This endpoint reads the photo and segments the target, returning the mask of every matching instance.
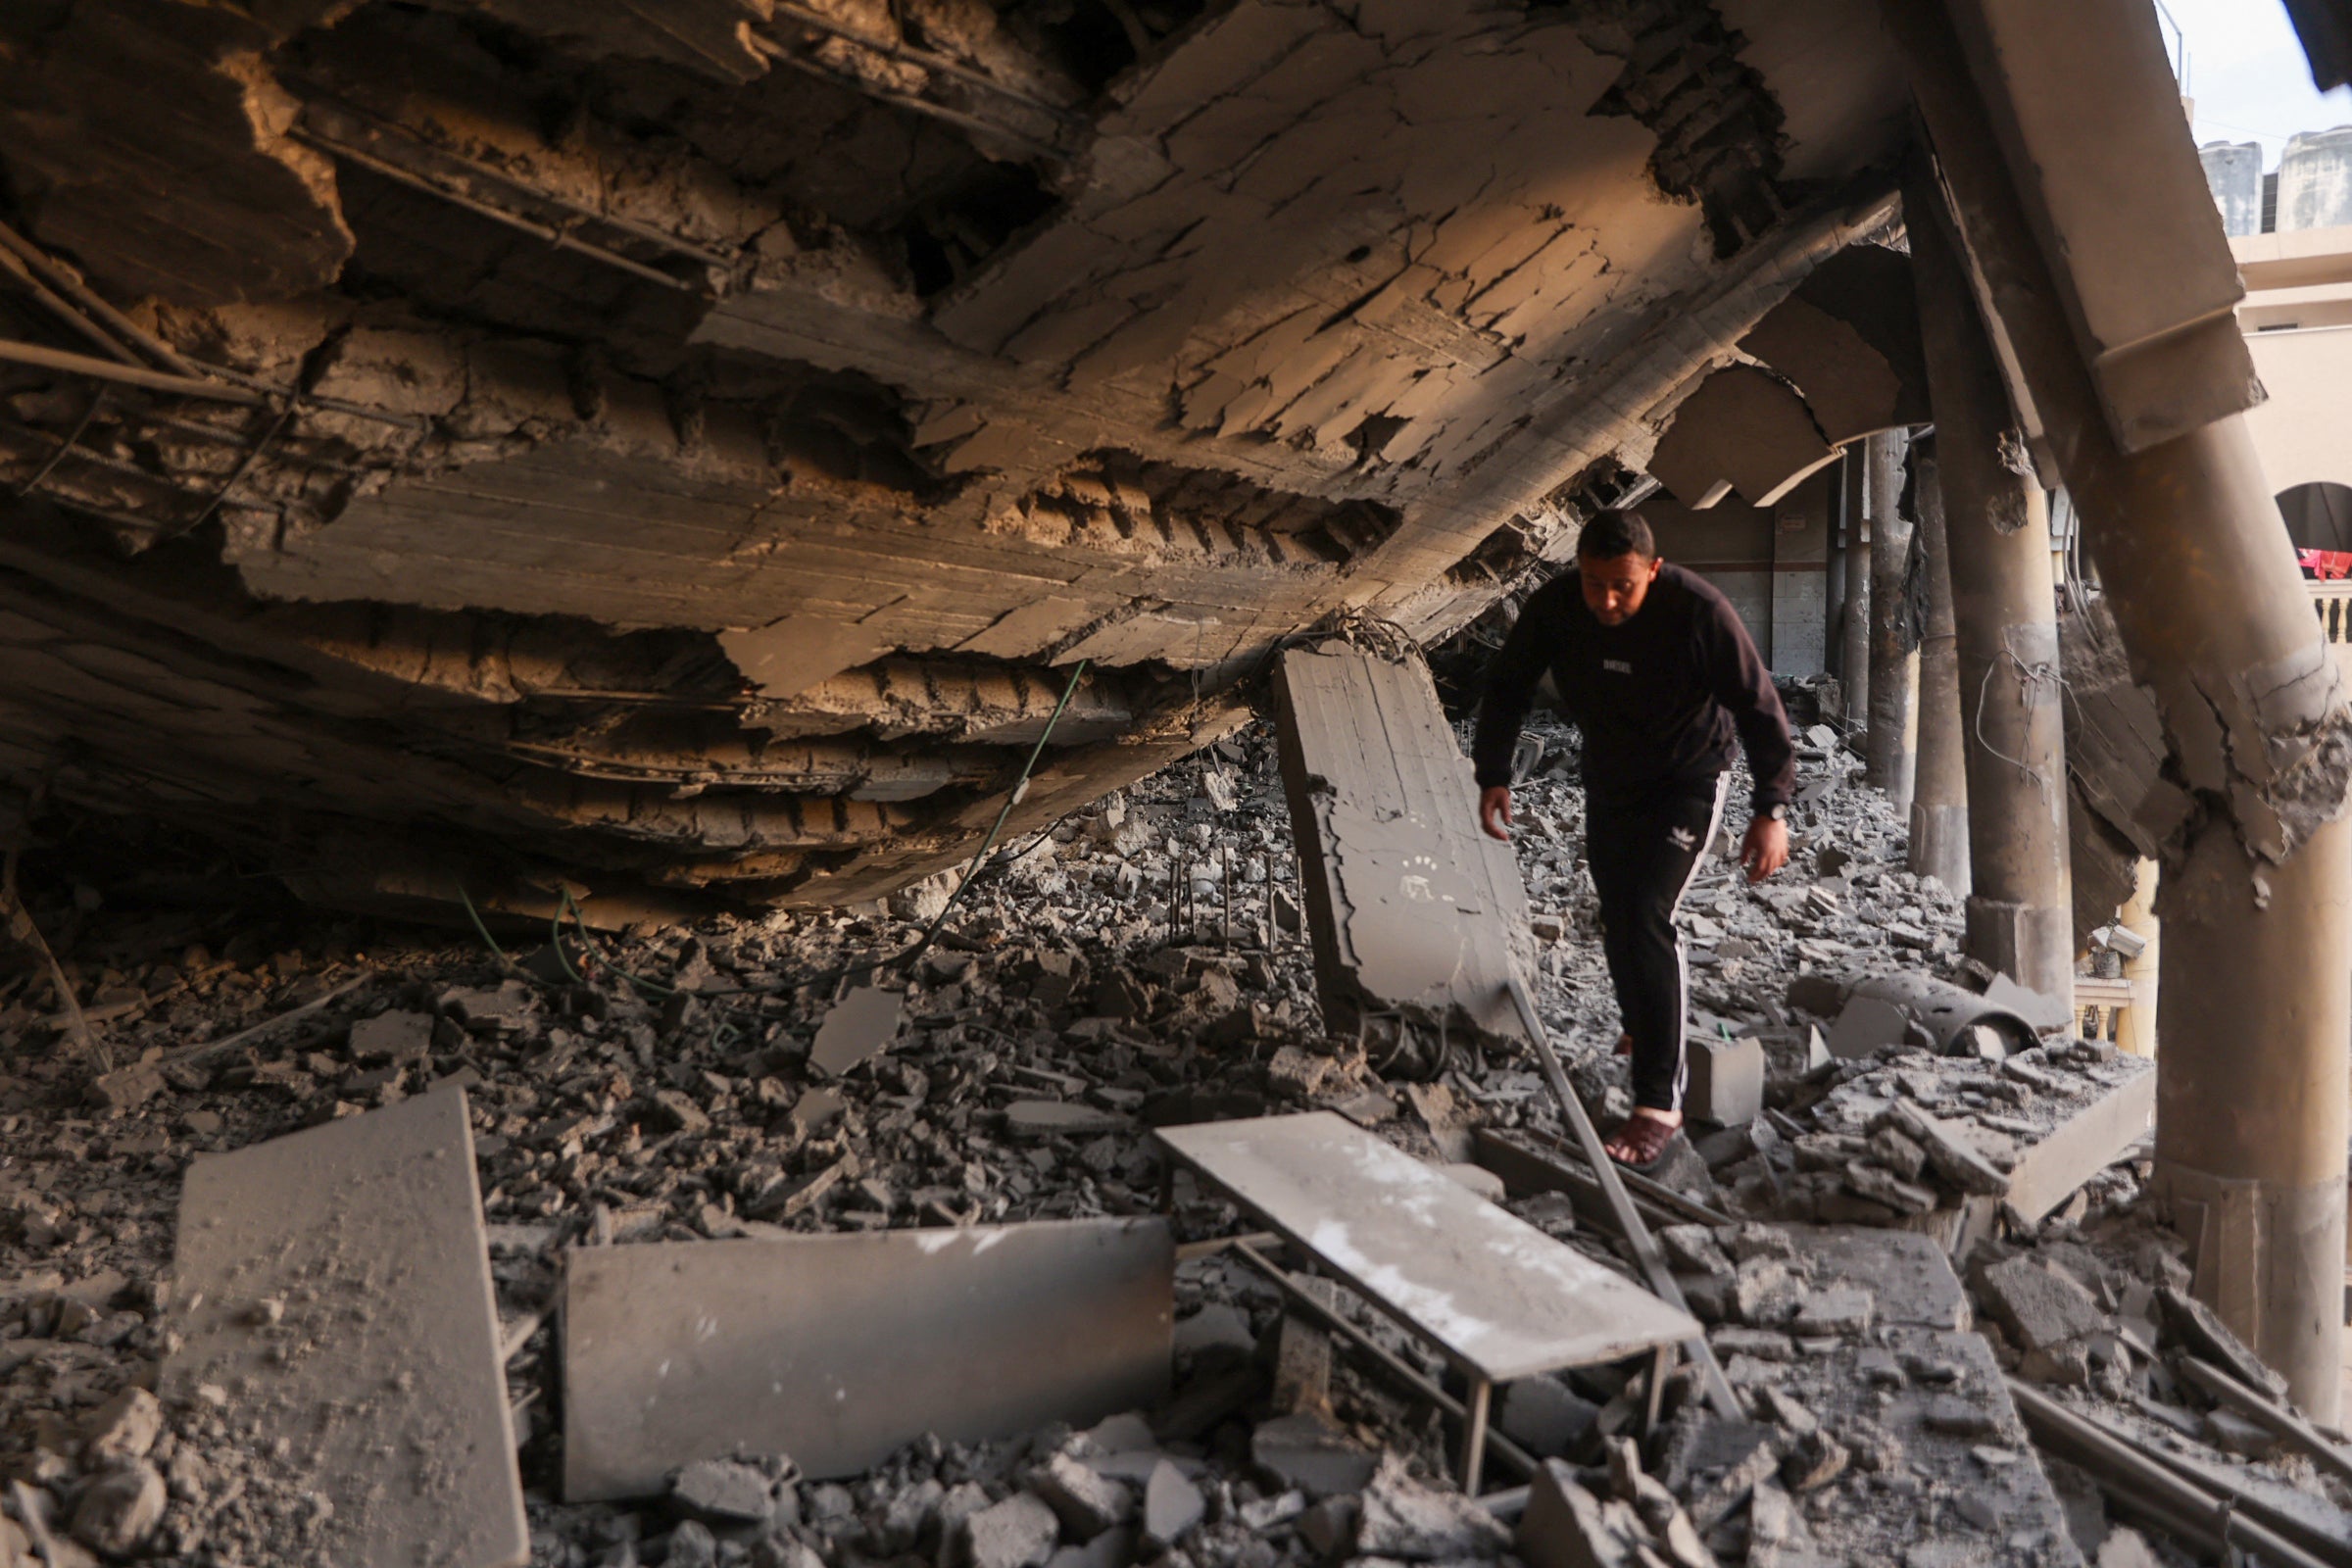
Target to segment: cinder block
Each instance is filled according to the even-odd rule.
[[[1765,1081],[1765,1055],[1759,1041],[1749,1036],[1736,1040],[1694,1039],[1687,1044],[1689,1078],[1684,1109],[1690,1119],[1724,1125],[1739,1125],[1752,1120],[1762,1112]]]

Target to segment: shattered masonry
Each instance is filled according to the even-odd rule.
[[[1678,403],[1829,250],[1880,222],[1900,116],[1881,43],[1848,28],[1828,75],[1799,64],[1826,47],[1822,19],[1647,5],[1494,11],[1250,1],[1208,15],[1176,0],[1090,30],[1043,0],[891,8],[692,0],[657,29],[617,4],[299,5],[247,14],[79,0],[11,24],[6,61],[8,220],[0,337],[40,351],[0,360],[0,481],[19,487],[0,571],[0,662],[20,698],[0,721],[0,775],[101,810],[165,811],[270,856],[313,897],[355,906],[544,912],[565,885],[598,924],[714,906],[869,898],[964,857],[1073,662],[1091,662],[1016,833],[1226,733],[1269,648],[1339,611],[1367,606],[1426,639],[1469,620],[1623,484]],[[157,91],[182,107],[167,132],[142,115]]]

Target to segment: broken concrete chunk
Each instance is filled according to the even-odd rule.
[[[2155,1291],[2166,1340],[2217,1366],[2243,1384],[2267,1392],[2276,1400],[2286,1398],[2285,1379],[2252,1353],[2210,1307],[2183,1289],[2167,1285]]]
[[[1794,1359],[1795,1348],[1789,1334],[1774,1330],[1740,1326],[1725,1326],[1713,1330],[1707,1337],[1720,1357],[1727,1359],[1735,1355],[1744,1355],[1767,1362],[1785,1362]]]
[[[1782,1259],[1758,1256],[1740,1264],[1733,1286],[1732,1307],[1740,1322],[1755,1327],[1772,1327],[1783,1323],[1795,1311],[1805,1293],[1805,1286]]]
[[[1298,1517],[1297,1526],[1300,1538],[1315,1551],[1326,1559],[1351,1554],[1360,1513],[1360,1500],[1349,1494],[1330,1497],[1312,1505]]]
[[[1860,1196],[1885,1204],[1899,1214],[1915,1215],[1928,1213],[1938,1205],[1936,1194],[1927,1188],[1903,1180],[1882,1167],[1856,1160],[1847,1162],[1842,1174],[1847,1188]]]
[[[2154,1122],[2156,1064],[2147,1058],[2126,1057],[2117,1065],[2122,1075],[2094,1099],[2022,1151],[2009,1174],[2008,1205],[2024,1222],[2035,1222],[2064,1205],[2089,1179],[2122,1155]]]
[[[1807,1297],[1790,1324],[1791,1332],[1799,1337],[1828,1336],[1854,1338],[1866,1334],[1874,1323],[1875,1299],[1871,1291],[1850,1287],[1816,1291]]]
[[[710,1118],[690,1095],[676,1089],[664,1089],[654,1092],[644,1109],[645,1123],[659,1131],[692,1135],[708,1131],[711,1124]]]
[[[1697,1224],[1681,1224],[1661,1227],[1655,1235],[1671,1266],[1681,1271],[1728,1276],[1734,1272],[1733,1262],[1724,1250],[1711,1227]]]
[[[1048,1559],[1046,1568],[1131,1568],[1138,1558],[1138,1539],[1136,1531],[1127,1527],[1115,1527],[1103,1532],[1085,1544],[1060,1545]]]
[[[94,1469],[147,1456],[161,1433],[165,1414],[153,1393],[134,1387],[118,1394],[90,1416],[85,1427],[84,1460]]]
[[[1981,1280],[1987,1306],[2023,1350],[2044,1350],[2067,1341],[2106,1331],[2112,1326],[2095,1298],[2077,1282],[2027,1257],[2018,1257],[1984,1269]]]
[[[1081,1451],[1103,1455],[1152,1450],[1157,1446],[1157,1441],[1145,1417],[1137,1411],[1123,1411],[1108,1416],[1077,1435]]]
[[[1692,1119],[1727,1126],[1743,1124],[1760,1115],[1764,1107],[1765,1056],[1760,1041],[1747,1037],[1732,1040],[1700,1037],[1690,1040],[1687,1054],[1689,1074],[1685,1102],[1686,1114]]]
[[[1314,1411],[1302,1411],[1258,1424],[1251,1438],[1251,1457],[1256,1464],[1278,1477],[1285,1487],[1298,1489],[1314,1499],[1360,1491],[1374,1474],[1380,1457],[1358,1445],[1326,1416]]]
[[[836,1077],[888,1049],[900,1033],[905,998],[902,992],[869,986],[853,989],[829,1009],[810,1047],[809,1065]]]
[[[419,1059],[430,1054],[435,1020],[428,1014],[416,1011],[393,1010],[354,1022],[348,1034],[348,1050],[353,1058],[364,1065]]]
[[[1054,1510],[1044,1501],[1029,1493],[1017,1493],[1001,1502],[972,1514],[963,1521],[964,1558],[968,1568],[1041,1568],[1052,1554],[1058,1539],[1059,1524]]]
[[[1220,1349],[1247,1355],[1254,1349],[1256,1341],[1248,1320],[1238,1308],[1226,1302],[1212,1300],[1204,1303],[1195,1312],[1177,1321],[1174,1333],[1173,1348],[1180,1353],[1192,1358]]]
[[[1332,1057],[1303,1051],[1296,1046],[1286,1045],[1278,1049],[1266,1063],[1267,1086],[1270,1091],[1299,1099],[1310,1099],[1322,1093],[1337,1065]]]
[[[1355,1546],[1360,1554],[1415,1561],[1446,1562],[1498,1557],[1511,1545],[1511,1534],[1487,1509],[1456,1492],[1439,1490],[1411,1478],[1400,1455],[1392,1452],[1381,1459],[1378,1471],[1363,1489]]]
[[[1527,1505],[1519,1523],[1515,1543],[1517,1554],[1530,1568],[1640,1568],[1642,1543],[1640,1536],[1628,1533],[1604,1511],[1602,1501],[1577,1482],[1569,1468],[1556,1460],[1544,1464],[1531,1480]]]
[[[1132,1125],[1129,1117],[1074,1102],[1024,1100],[1011,1102],[1004,1110],[1005,1131],[1013,1137],[1040,1138],[1049,1136],[1089,1137],[1125,1130]]]
[[[1563,1454],[1592,1429],[1600,1407],[1579,1396],[1558,1377],[1539,1376],[1512,1383],[1500,1392],[1502,1403],[1495,1427],[1538,1458]]]
[[[1031,1489],[1051,1507],[1059,1522],[1064,1539],[1083,1544],[1132,1516],[1135,1502],[1128,1490],[1064,1454],[1055,1454],[1029,1477]]]
[[[1838,1015],[1826,1043],[1829,1054],[1838,1059],[1864,1058],[1882,1050],[1905,1045],[1912,1025],[1908,1014],[1894,1004],[1877,998],[1856,995],[1849,1000]]]
[[[2010,1177],[1992,1164],[1956,1127],[1912,1105],[1898,1103],[1886,1114],[1888,1129],[1898,1129],[1921,1149],[1930,1167],[1937,1177],[1962,1193],[1998,1198],[2008,1194]]]
[[[71,1528],[74,1540],[111,1557],[126,1557],[138,1552],[162,1521],[169,1497],[163,1476],[143,1459],[104,1471],[84,1488],[74,1507]]]
[[[683,1465],[670,1479],[668,1494],[670,1503],[686,1516],[712,1525],[765,1522],[774,1510],[775,1495],[768,1478],[754,1466],[736,1461],[712,1459]]]
[[[1881,1128],[1870,1136],[1868,1143],[1870,1157],[1903,1182],[1916,1182],[1927,1162],[1926,1152],[1917,1143],[1892,1126]]]
[[[1810,1492],[1828,1484],[1844,1473],[1851,1459],[1850,1452],[1826,1430],[1816,1426],[1813,1430],[1800,1436],[1784,1458],[1779,1472],[1781,1483],[1794,1493]]]
[[[1162,1546],[1174,1546],[1205,1516],[1207,1504],[1199,1488],[1182,1474],[1175,1465],[1163,1459],[1156,1463],[1146,1483],[1144,1513],[1144,1536]]]
[[[1691,1520],[1701,1533],[1710,1532],[1744,1501],[1755,1485],[1774,1474],[1780,1459],[1780,1430],[1764,1422],[1733,1421],[1702,1414],[1692,1423],[1679,1426],[1669,1446],[1665,1467],[1670,1487],[1691,1494]]]

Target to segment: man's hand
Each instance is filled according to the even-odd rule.
[[[1783,867],[1788,860],[1788,833],[1786,823],[1759,812],[1751,820],[1743,839],[1740,859],[1750,883],[1759,882]]]
[[[1482,827],[1490,837],[1508,842],[1511,813],[1510,790],[1507,785],[1486,788],[1481,794],[1479,808]]]

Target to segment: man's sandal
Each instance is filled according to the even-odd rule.
[[[1610,1157],[1627,1168],[1643,1171],[1658,1164],[1682,1129],[1648,1116],[1634,1115],[1627,1118],[1609,1138],[1608,1144],[1628,1146],[1633,1157],[1622,1157],[1611,1149]]]

